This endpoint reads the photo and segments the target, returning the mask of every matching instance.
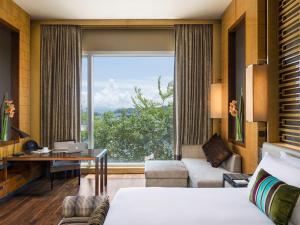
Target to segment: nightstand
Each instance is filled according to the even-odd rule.
[[[241,188],[247,187],[248,183],[249,183],[249,179],[251,176],[252,175],[244,174],[229,174],[225,173],[227,174],[223,174],[223,187]]]

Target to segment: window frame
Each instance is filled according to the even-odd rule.
[[[175,57],[175,51],[82,51],[82,59],[87,56],[87,75],[88,81],[87,87],[88,115],[88,128],[87,126],[88,134],[88,147],[93,150],[94,147],[94,91],[93,83],[94,79],[93,62],[94,57],[114,57],[112,56],[119,57]],[[135,167],[139,167],[144,165],[144,163],[139,163],[133,162],[131,163],[126,162],[122,163],[109,163],[110,166],[122,167],[126,166]],[[89,162],[89,166],[93,165]],[[82,78],[81,80],[81,86],[82,84]]]

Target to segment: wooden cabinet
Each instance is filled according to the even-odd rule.
[[[1,177],[0,178],[0,199],[7,196],[8,194],[12,194],[13,193],[31,181],[41,176],[41,173],[42,169],[40,164],[32,164],[28,165],[25,165],[21,167],[19,166],[10,168],[8,171],[8,175],[5,180],[5,173],[0,173]]]
[[[6,189],[5,181],[4,181],[0,183],[0,198],[1,198],[5,197],[7,192]]]

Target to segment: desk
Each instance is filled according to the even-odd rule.
[[[99,195],[99,174],[100,176],[100,193],[103,193],[104,188],[103,187],[107,188],[107,149],[100,150],[96,149],[89,149],[76,153],[56,152],[54,151],[48,154],[27,154],[19,156],[11,156],[3,158],[4,165],[6,165],[6,162],[11,162],[16,161],[20,162],[47,161],[95,161],[95,196]],[[7,179],[7,168],[5,168],[5,179]]]

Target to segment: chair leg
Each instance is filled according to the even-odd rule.
[[[51,192],[53,190],[53,186],[54,174],[52,173],[50,173],[50,177],[51,187]]]

